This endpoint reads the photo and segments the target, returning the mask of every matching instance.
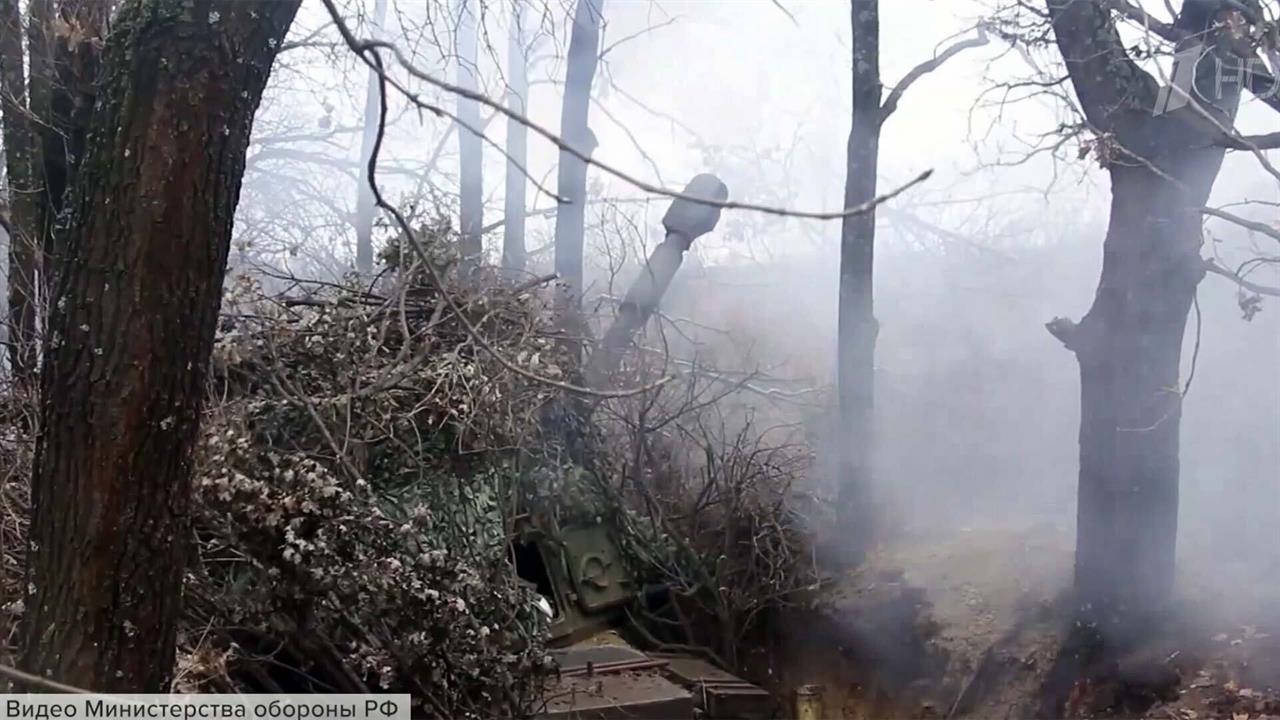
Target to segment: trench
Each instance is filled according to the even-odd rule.
[[[1069,592],[1072,566],[1071,537],[1057,529],[1042,527],[1012,532],[962,532],[942,536],[907,538],[874,555],[863,567],[840,578],[833,602],[819,609],[802,611],[784,620],[775,692],[787,697],[806,685],[821,688],[822,718],[1156,718],[1182,720],[1259,718],[1280,715],[1280,625],[1266,614],[1232,608],[1216,596],[1224,587],[1187,587],[1176,608],[1150,640],[1117,656],[1099,652],[1075,621]]]

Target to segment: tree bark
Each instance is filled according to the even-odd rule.
[[[84,158],[100,66],[100,44],[108,31],[111,3],[101,0],[62,0],[55,11],[53,0],[33,0],[30,5],[29,44],[31,51],[31,110],[44,121],[40,128],[39,168],[44,180],[44,192],[40,194],[42,288],[46,298],[52,296],[61,259],[61,237],[65,230],[66,195]]]
[[[596,140],[589,127],[589,113],[591,89],[598,62],[604,0],[579,0],[576,7],[566,61],[567,65],[560,131],[563,141],[585,155],[589,157],[596,147]],[[554,266],[562,284],[561,307],[564,315],[576,317],[583,290],[583,268],[587,163],[563,149],[559,154],[557,193],[564,201],[557,208],[554,244]]]
[[[1156,159],[1162,175],[1140,164],[1121,163],[1111,169],[1113,199],[1101,278],[1093,305],[1067,341],[1079,360],[1081,379],[1080,468],[1077,527],[1076,586],[1081,607],[1110,643],[1122,645],[1142,633],[1148,613],[1164,605],[1172,592],[1178,515],[1179,440],[1182,394],[1180,364],[1186,320],[1200,279],[1201,209],[1221,162],[1222,152],[1184,147]]]
[[[366,276],[372,274],[374,257],[372,237],[375,214],[375,198],[367,177],[367,169],[372,157],[377,137],[380,118],[380,94],[378,73],[371,67],[367,80],[362,132],[360,170],[357,182],[357,203],[354,221],[356,234],[356,266],[359,273]],[[375,0],[369,36],[380,30],[385,22],[387,7],[387,0]]]
[[[508,118],[506,148],[507,156],[504,208],[504,229],[502,267],[510,277],[523,272],[526,266],[526,246],[525,241],[527,178],[522,167],[527,166],[527,126],[513,118]],[[524,15],[522,3],[517,1],[514,7],[508,47],[508,107],[521,115],[527,114],[528,87],[528,61],[523,30]]]
[[[24,67],[21,18],[17,0],[0,0],[0,108],[3,114],[4,145],[10,210],[8,268],[8,336],[10,365],[15,378],[24,382],[34,374],[37,361],[37,296],[39,219],[37,197],[40,184],[35,173],[36,151],[35,137],[27,113],[27,86]]]
[[[867,551],[873,533],[871,497],[874,419],[874,361],[878,324],[874,315],[873,287],[876,214],[874,210],[845,218],[842,224],[840,269],[837,368],[840,455],[838,510],[847,558],[855,561]],[[852,124],[847,151],[847,175],[844,200],[847,208],[869,202],[876,196],[882,89],[879,67],[879,0],[854,0],[850,3],[853,44],[853,103]]]
[[[1075,353],[1081,369],[1081,410],[1076,565],[1076,589],[1084,626],[1092,629],[1108,652],[1119,651],[1149,634],[1161,608],[1166,606],[1173,585],[1178,513],[1180,423],[1182,398],[1181,357],[1187,317],[1203,272],[1201,213],[1221,166],[1224,150],[1213,147],[1214,124],[1203,121],[1206,114],[1230,127],[1239,101],[1239,84],[1219,83],[1213,73],[1230,70],[1238,60],[1223,47],[1208,45],[1194,81],[1201,104],[1154,116],[1155,81],[1132,64],[1116,34],[1107,9],[1101,3],[1048,0],[1056,38],[1088,121],[1110,135],[1095,147],[1112,180],[1112,203],[1101,277],[1093,305],[1079,324],[1058,318],[1048,329]]]
[[[459,150],[460,221],[460,249],[463,272],[471,273],[479,264],[483,251],[482,239],[483,217],[483,147],[479,130],[481,122],[478,102],[459,95],[457,99],[457,115],[462,126],[458,128]],[[457,85],[472,91],[478,91],[477,77],[479,6],[479,0],[461,0],[460,11],[456,37],[457,51]]]
[[[51,287],[48,261],[46,255],[53,238],[53,229],[57,218],[52,196],[65,190],[66,152],[61,145],[62,139],[54,125],[52,103],[55,72],[53,53],[55,42],[53,38],[55,13],[54,0],[31,0],[28,6],[27,32],[29,69],[29,111],[36,120],[32,125],[35,144],[32,157],[34,171],[39,178],[39,192],[35,195],[37,224],[35,239],[38,254],[42,288],[47,299]]]
[[[32,484],[32,516],[22,666],[35,674],[96,691],[163,692],[169,688],[189,535],[192,452],[252,120],[276,54],[299,2],[230,3],[213,0],[130,0],[120,11],[104,54],[104,74],[85,159],[71,194],[67,247],[45,349],[41,419]]]

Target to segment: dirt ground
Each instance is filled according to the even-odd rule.
[[[862,568],[838,579],[830,603],[818,614],[792,619],[786,632],[783,686],[822,685],[825,718],[1040,718],[1042,692],[1071,624],[1065,598],[1071,580],[1072,536],[1060,528],[1043,525],[1008,531],[962,531],[929,537],[904,538],[876,553]],[[1134,717],[1179,720],[1280,718],[1280,627],[1274,625],[1276,604],[1254,591],[1275,578],[1253,576],[1229,582],[1180,580],[1179,619],[1132,660],[1136,671],[1119,698],[1115,686],[1075,682],[1062,714],[1067,717]]]

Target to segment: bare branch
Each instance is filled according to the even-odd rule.
[[[820,220],[834,220],[869,213],[878,206],[894,198],[931,177],[933,170],[927,170],[894,190],[876,197],[866,203],[836,211],[802,211],[779,207],[727,200],[723,202],[692,196],[644,181],[581,152],[556,134],[498,102],[482,94],[439,79],[415,66],[396,45],[380,40],[358,40],[342,18],[332,0],[322,0],[332,19],[349,47],[371,67],[375,66],[369,51],[379,49],[386,49],[410,75],[444,91],[476,101],[526,126],[552,143],[560,150],[623,181],[652,194],[725,209],[751,210],[773,215]],[[412,102],[440,116],[453,117],[447,111],[426,101],[387,75],[384,69],[378,68],[383,80],[396,89]]]
[[[896,110],[903,95],[913,84],[923,77],[935,71],[950,59],[968,49],[984,46],[990,42],[985,27],[979,25],[977,29],[977,36],[953,44],[931,59],[918,65],[905,75],[889,94],[882,106],[880,113],[880,121],[882,125]]]
[[[1237,150],[1266,150],[1280,148],[1280,132],[1276,132],[1259,135],[1248,136],[1230,135],[1224,135],[1217,144],[1228,149]]]
[[[1248,230],[1259,233],[1280,241],[1280,231],[1273,227],[1259,222],[1249,220],[1224,210],[1209,207],[1205,207],[1200,211],[1205,215],[1225,220]]]
[[[1222,266],[1207,258],[1204,263],[1205,272],[1215,274],[1230,279],[1243,289],[1257,294],[1275,297],[1280,297],[1280,287],[1267,286],[1258,284],[1248,280],[1240,274]]]

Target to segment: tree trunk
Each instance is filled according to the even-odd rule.
[[[37,194],[39,187],[35,172],[35,137],[27,115],[27,87],[24,68],[21,18],[16,0],[0,0],[0,106],[2,110],[6,169],[9,189],[10,227],[8,263],[8,335],[10,363],[14,378],[28,380],[34,372],[37,360],[36,291],[38,269],[37,252],[40,223],[38,213]]]
[[[1193,61],[1192,104],[1163,114],[1155,99],[1154,82],[1129,64],[1110,25],[1099,24],[1109,11],[1100,6],[1051,0],[1056,35],[1089,121],[1111,132],[1094,146],[1098,157],[1110,171],[1112,202],[1101,277],[1092,307],[1079,324],[1056,318],[1047,328],[1077,355],[1081,377],[1081,412],[1075,585],[1084,628],[1094,635],[1104,656],[1113,656],[1148,636],[1170,597],[1174,581],[1179,489],[1179,439],[1183,385],[1180,366],[1186,320],[1203,273],[1201,215],[1222,164],[1224,150],[1214,147],[1219,125],[1231,127],[1239,101],[1239,83],[1222,82],[1223,76],[1242,72],[1242,63],[1216,35],[1213,17],[1179,52],[1172,77],[1180,77],[1179,64]]]
[[[458,130],[459,146],[460,224],[460,248],[463,270],[469,274],[478,266],[483,252],[482,238],[483,218],[483,159],[479,104],[475,101],[458,95],[457,113],[461,126]],[[477,73],[479,8],[479,0],[462,0],[456,36],[457,52],[457,85],[472,91],[478,91]]]
[[[837,383],[838,387],[840,466],[838,509],[846,558],[857,561],[868,548],[872,532],[871,484],[873,443],[874,385],[874,359],[878,325],[874,316],[873,277],[876,215],[874,211],[846,217],[842,224],[839,296]],[[853,120],[848,144],[845,207],[852,207],[871,201],[876,195],[882,86],[879,71],[879,0],[853,0],[851,11],[853,38]]]
[[[527,126],[509,117],[507,124],[507,156],[504,210],[504,229],[502,267],[510,277],[521,273],[526,268],[526,250],[525,239],[527,179],[522,167],[527,166]],[[524,15],[522,2],[516,2],[509,32],[508,59],[508,108],[522,115],[527,112],[528,86],[528,63],[523,30]]]
[[[30,672],[84,688],[102,691],[164,692],[169,688],[188,539],[192,454],[251,124],[275,55],[299,2],[229,3],[212,0],[130,0],[119,13],[104,55],[104,74],[87,154],[69,200],[71,218],[44,359],[41,422],[33,476],[27,608],[22,665]]]
[[[363,121],[359,176],[357,180],[357,204],[355,216],[356,246],[356,266],[359,273],[366,276],[372,274],[374,258],[372,236],[375,213],[375,198],[367,177],[367,169],[372,158],[380,119],[380,100],[379,77],[376,71],[370,67],[367,82]],[[373,35],[384,25],[387,9],[387,0],[375,0],[369,35]]]
[[[42,278],[45,297],[51,297],[56,285],[56,276],[62,260],[61,237],[65,230],[64,210],[67,190],[74,184],[75,176],[84,157],[100,67],[100,43],[108,31],[111,3],[100,0],[62,0],[57,10],[57,23],[52,0],[33,0],[30,6],[29,43],[31,50],[31,110],[44,121],[40,128],[40,157],[38,164],[44,180],[44,191],[40,196]]]
[[[1200,215],[1221,163],[1223,151],[1191,146],[1167,149],[1154,162],[1160,174],[1143,163],[1121,161],[1111,168],[1113,200],[1101,279],[1093,305],[1080,324],[1063,337],[1079,361],[1081,377],[1080,469],[1077,527],[1076,588],[1088,622],[1097,626],[1108,644],[1121,647],[1142,634],[1147,621],[1170,597],[1174,580],[1179,480],[1179,436],[1182,396],[1180,363],[1187,317],[1203,272],[1199,253],[1202,240]]]
[[[35,142],[32,158],[34,170],[40,181],[40,191],[35,195],[37,228],[34,238],[38,252],[42,288],[47,299],[51,287],[48,260],[45,256],[53,240],[53,230],[57,217],[53,199],[55,192],[60,196],[66,185],[66,152],[62,146],[62,139],[55,125],[52,110],[55,72],[53,55],[55,43],[53,38],[55,13],[54,0],[31,0],[28,6],[28,21],[27,28],[29,71],[29,109],[32,117],[38,119],[33,124],[33,138]]]
[[[567,65],[560,131],[563,141],[589,157],[597,144],[588,122],[592,83],[598,62],[604,0],[578,0],[566,60]],[[583,267],[587,163],[563,149],[559,154],[557,194],[564,200],[557,208],[554,247],[554,265],[564,289],[561,297],[562,315],[577,316],[583,290]]]
[[[1113,22],[1109,5],[1101,0],[1045,0],[1056,41],[1087,122],[1097,133],[1090,149],[1111,175],[1112,203],[1101,276],[1092,307],[1079,324],[1058,317],[1047,329],[1077,356],[1082,379],[1075,583],[1077,618],[1044,682],[1039,715],[1058,716],[1081,679],[1089,678],[1098,695],[1125,691],[1134,673],[1177,683],[1163,659],[1142,655],[1143,643],[1157,633],[1174,584],[1180,474],[1179,441],[1183,384],[1180,365],[1187,316],[1203,273],[1201,214],[1222,164],[1223,150],[1213,146],[1223,127],[1231,127],[1239,101],[1241,59],[1229,51],[1234,31],[1248,25],[1210,12],[1191,23],[1186,2],[1177,24],[1193,33],[1178,49],[1171,78],[1193,77],[1192,87],[1177,87],[1181,98],[1193,98],[1171,111],[1156,81],[1132,60]]]

